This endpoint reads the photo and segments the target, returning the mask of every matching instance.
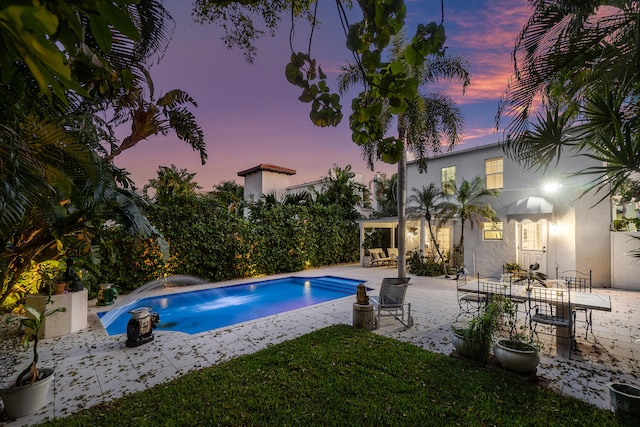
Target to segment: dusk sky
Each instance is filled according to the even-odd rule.
[[[116,165],[127,169],[140,188],[157,175],[158,167],[174,165],[197,175],[193,178],[205,191],[228,179],[244,184],[237,172],[266,162],[298,171],[290,180],[293,185],[323,178],[335,163],[342,168],[350,163],[353,171],[364,174],[366,183],[373,175],[362,158],[359,147],[352,142],[348,122],[352,96],[346,95],[342,100],[344,119],[337,128],[317,128],[309,121],[309,105],[298,101],[299,89],[286,81],[284,70],[291,53],[289,46],[289,20],[285,17],[275,38],[267,36],[257,44],[258,54],[253,64],[247,63],[239,50],[228,50],[220,40],[221,31],[214,24],[196,24],[191,16],[192,3],[188,1],[165,1],[164,5],[176,20],[174,36],[162,61],[151,68],[157,98],[171,89],[183,89],[197,101],[199,107],[192,109],[204,131],[208,155],[207,164],[201,165],[199,155],[174,135],[146,140],[115,158]],[[458,84],[449,92],[461,106],[465,122],[462,148],[495,142],[500,138],[494,131],[498,101],[512,72],[511,54],[516,36],[530,14],[527,0],[490,1],[486,0],[445,0],[446,45],[450,55],[464,55],[470,63],[471,83],[463,97]],[[338,18],[335,2],[324,0],[318,6],[323,28],[314,32],[312,54],[333,81],[343,63],[351,58]],[[440,22],[440,0],[407,0],[407,28],[413,33],[418,23]],[[295,32],[294,47],[295,51],[306,51],[308,42],[308,24],[299,21]],[[396,171],[396,166],[377,162],[374,170],[390,175]]]

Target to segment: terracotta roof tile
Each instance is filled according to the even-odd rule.
[[[237,173],[238,176],[243,177],[256,172],[263,171],[273,172],[280,173],[288,175],[292,175],[296,174],[296,170],[291,169],[275,165],[264,163],[257,166],[241,171]]]

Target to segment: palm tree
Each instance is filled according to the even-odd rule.
[[[147,198],[162,206],[169,207],[174,207],[182,199],[187,199],[196,195],[196,191],[202,188],[194,181],[195,173],[191,173],[184,169],[178,169],[173,163],[170,167],[160,166],[157,172],[157,179],[151,179],[148,184],[142,188]],[[152,196],[148,196],[151,188],[156,193]]]
[[[189,144],[194,150],[199,152],[202,164],[205,164],[207,157],[203,131],[197,122],[193,113],[184,106],[189,105],[197,107],[195,100],[187,93],[178,89],[171,90],[155,101],[153,90],[153,84],[148,74],[149,100],[145,99],[144,91],[138,87],[130,90],[117,100],[114,117],[111,119],[111,123],[117,126],[131,121],[131,133],[118,144],[114,142],[110,145],[112,149],[107,159],[112,160],[126,150],[131,148],[144,139],[161,134],[166,136],[170,131],[174,131],[178,138]]]
[[[323,178],[320,191],[311,189],[317,203],[325,205],[335,205],[340,206],[348,218],[354,220],[361,217],[360,213],[357,211],[357,207],[364,204],[365,207],[370,207],[369,199],[370,200],[368,188],[360,183],[354,181],[355,174],[352,170],[351,164],[342,168],[334,164],[327,176]]]
[[[470,183],[464,178],[459,186],[455,185],[453,194],[448,197],[454,200],[442,203],[443,218],[447,219],[458,218],[461,224],[461,234],[458,249],[462,257],[462,261],[461,265],[464,265],[464,234],[466,221],[469,221],[472,230],[475,224],[481,226],[483,221],[489,220],[493,221],[496,217],[496,213],[490,205],[485,201],[487,197],[496,197],[500,193],[496,190],[489,190],[485,188],[483,179],[477,175]]]
[[[430,153],[438,153],[442,150],[441,141],[443,137],[447,140],[447,146],[451,148],[460,141],[459,134],[463,121],[460,110],[450,97],[441,93],[424,93],[409,100],[407,111],[396,116],[398,139],[403,145],[401,158],[390,159],[398,164],[397,196],[398,208],[398,277],[406,278],[405,221],[406,179],[406,150],[411,150],[416,156],[418,162],[422,169],[426,167],[426,161]],[[406,45],[404,37],[394,37],[391,52],[391,58],[403,63],[407,75],[414,77],[423,88],[441,78],[455,79],[461,82],[464,89],[471,82],[465,58],[459,56],[453,57],[446,55],[431,55],[421,68],[412,67],[404,59]],[[365,74],[358,65],[347,62],[338,78],[339,92],[344,93],[356,83],[367,84]],[[365,144],[361,147],[369,165],[373,170],[374,159],[378,158],[387,139]],[[389,129],[392,115],[384,110],[380,116],[381,125],[385,131]]]
[[[637,18],[640,11],[640,4],[636,1],[606,1],[590,0],[578,2],[566,0],[536,2],[531,16],[518,37],[513,53],[515,73],[503,98],[498,115],[498,126],[503,118],[510,120],[504,131],[506,153],[530,167],[545,167],[557,160],[567,148],[605,163],[605,166],[592,168],[579,172],[595,177],[588,189],[604,190],[604,197],[613,194],[632,172],[640,170],[638,159],[640,155],[640,105],[637,101],[640,85],[640,44],[637,39],[640,23]],[[540,99],[546,110],[540,113],[533,108]],[[535,122],[529,122],[535,113]]]
[[[372,216],[379,217],[390,217],[397,216],[397,173],[388,178],[387,178],[385,173],[376,174],[375,183],[375,194],[374,196],[377,202],[377,209]]]
[[[427,221],[431,242],[433,243],[443,267],[443,274],[447,274],[444,258],[436,239],[432,224],[432,219],[439,219],[441,215],[442,207],[441,203],[444,199],[444,194],[438,189],[434,183],[430,183],[429,187],[422,187],[421,189],[413,188],[412,190],[414,194],[409,199],[418,205],[416,209],[423,213]]]
[[[92,252],[89,230],[94,219],[117,219],[128,222],[127,229],[152,232],[138,204],[142,201],[129,189],[132,184],[125,174],[105,159],[103,143],[110,141],[111,129],[101,119],[100,114],[113,108],[115,100],[137,84],[145,73],[146,63],[155,55],[161,54],[170,36],[170,17],[158,1],[144,0],[135,4],[110,5],[109,23],[104,17],[102,6],[72,6],[61,8],[54,2],[36,6],[17,6],[23,18],[35,15],[41,24],[25,32],[11,21],[0,30],[7,42],[2,48],[0,91],[0,162],[4,184],[0,193],[0,243],[3,249],[0,255],[0,302],[12,292],[23,271],[42,259],[56,259],[70,251],[81,251],[88,258]],[[115,213],[113,209],[121,209],[122,215]],[[54,59],[59,52],[62,62]],[[112,217],[97,216],[107,212]]]

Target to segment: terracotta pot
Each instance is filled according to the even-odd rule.
[[[63,283],[56,283],[54,286],[54,290],[53,294],[56,295],[64,294],[66,287],[66,283],[62,282]]]

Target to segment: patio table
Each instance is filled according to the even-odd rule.
[[[577,308],[589,309],[612,312],[610,296],[594,293],[575,291],[571,291],[570,295],[572,307]],[[513,284],[511,287],[511,296],[516,298],[525,299],[529,296],[525,286]],[[471,281],[459,287],[461,291],[477,293],[484,293],[482,287],[479,288],[476,281]],[[483,280],[479,282],[503,284],[508,287],[510,285],[499,281]],[[553,303],[553,301],[548,302]]]
[[[612,312],[610,296],[595,293],[575,291],[570,291],[570,299],[571,307],[575,309],[588,309]],[[511,284],[510,297],[520,299],[529,300],[530,293],[524,285]],[[472,281],[463,285],[459,289],[466,292],[485,294],[483,287],[479,285],[477,281]],[[566,340],[570,335],[570,331],[565,327],[556,327],[556,343]],[[508,282],[504,282],[492,280],[480,280],[480,283],[491,283],[503,285],[508,288],[510,286]],[[554,293],[550,293],[551,295],[546,302],[553,304],[559,301],[553,297]],[[557,287],[558,291],[567,292],[561,287]],[[549,289],[556,289],[553,285]],[[552,280],[550,284],[555,284]]]

